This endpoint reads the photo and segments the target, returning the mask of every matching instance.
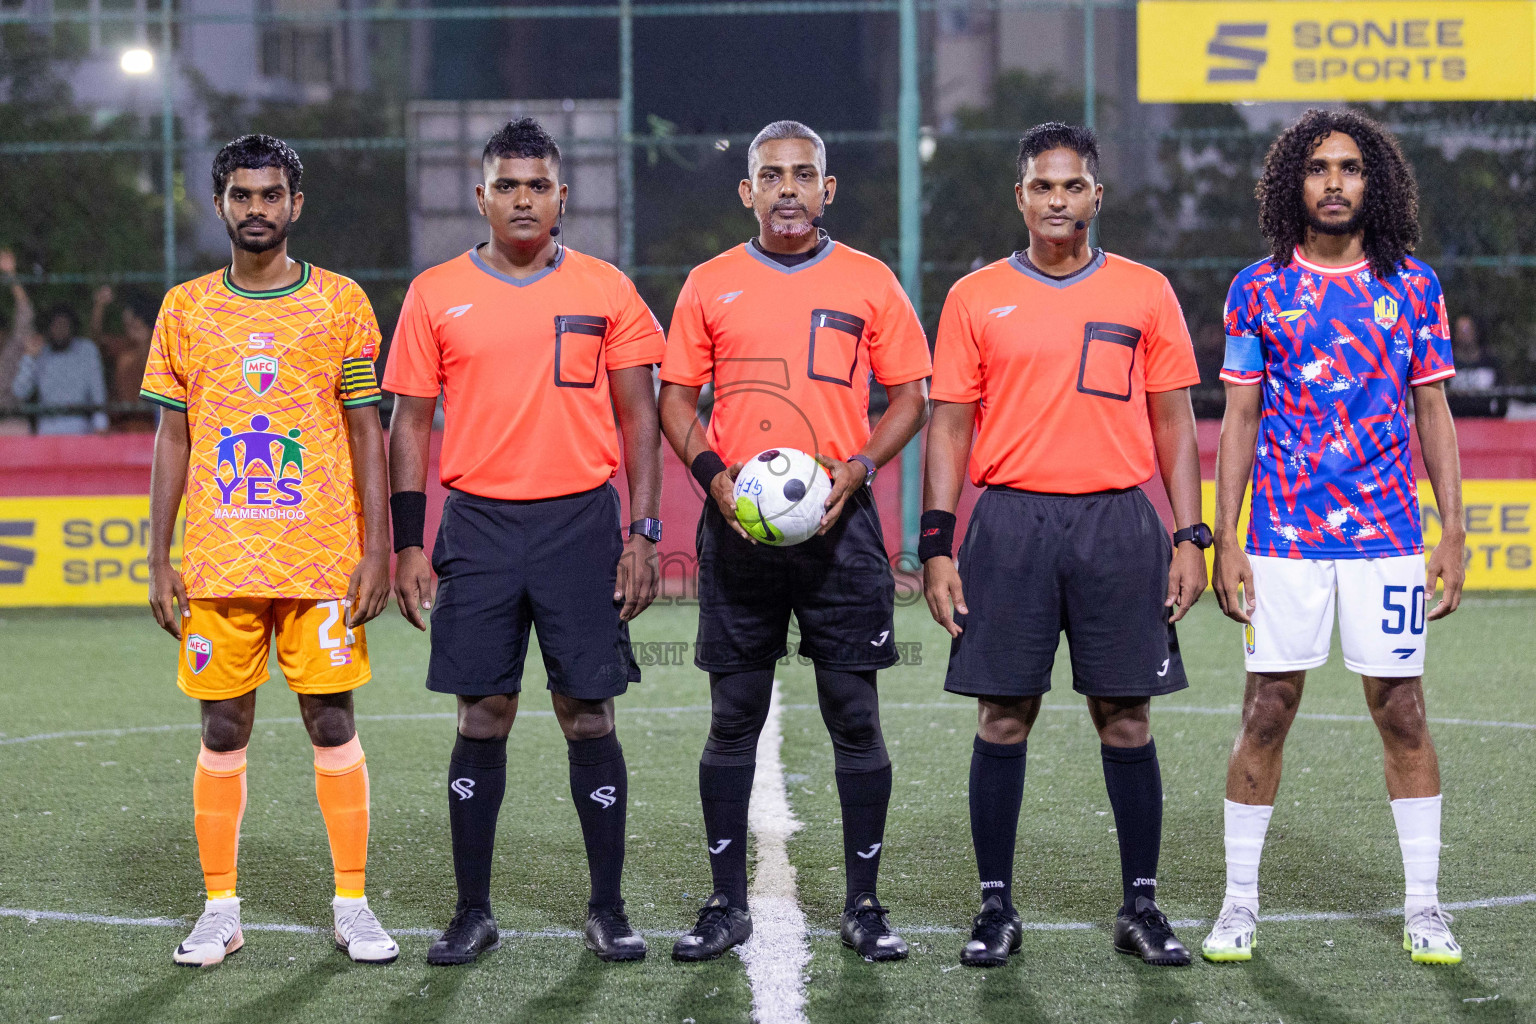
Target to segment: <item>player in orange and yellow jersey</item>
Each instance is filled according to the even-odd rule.
[[[246,797],[246,750],[254,721],[256,689],[267,679],[269,644],[276,634],[279,665],[294,692],[315,750],[316,791],[329,836],[335,872],[335,939],[358,962],[391,962],[399,950],[369,909],[363,890],[369,822],[367,769],[355,729],[351,691],[371,678],[362,624],[382,611],[388,598],[388,486],[374,365],[380,333],[368,299],[355,282],[287,256],[286,235],[302,211],[301,164],[289,145],[265,135],[246,135],[223,148],[213,163],[214,204],[232,239],[231,265],[170,290],[158,316],[141,395],[162,407],[151,480],[150,603],[159,624],[182,643],[177,685],[202,703],[202,743],[193,785],[194,822],[208,896],[203,915],[173,955],[177,964],[214,965],[243,944],[235,885],[240,824]],[[169,561],[170,541],[184,495],[186,523],[180,572]]]

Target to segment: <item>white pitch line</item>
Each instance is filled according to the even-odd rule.
[[[0,736],[0,746],[31,743],[57,739],[83,739],[199,729],[199,723],[191,722],[148,726],[64,731],[13,737]],[[1432,725],[1464,726],[1536,731],[1536,723],[1432,717],[1427,720]],[[1210,707],[1175,705],[1153,705],[1160,714],[1237,715],[1241,710],[1240,706]],[[971,710],[972,704],[958,702],[882,702],[881,707],[888,710]],[[400,714],[356,715],[356,721],[380,721],[450,720],[456,716],[453,712]],[[707,712],[712,709],[707,705],[627,708],[624,714],[632,716]],[[1307,720],[1358,723],[1374,722],[1368,715],[1299,712],[1296,717]],[[263,726],[300,724],[301,719],[294,717],[257,719],[255,724]],[[820,711],[817,704],[781,704],[782,710],[801,711]],[[1049,704],[1042,708],[1049,711],[1086,711],[1085,706]],[[547,710],[519,711],[519,717],[551,717],[554,712]]]
[[[1426,720],[1432,725],[1454,725],[1536,731],[1536,723],[1432,717]],[[1237,715],[1241,713],[1241,706],[1212,707],[1154,704],[1153,709],[1158,713],[1211,715]],[[971,705],[952,702],[917,702],[913,703],[881,702],[881,709],[918,710],[968,710]],[[1299,712],[1295,717],[1308,720],[1359,723],[1373,723],[1373,719],[1367,715]],[[1086,712],[1086,706],[1073,704],[1045,704],[1041,709],[1047,711],[1071,711]],[[785,705],[789,710],[815,710],[817,705]]]
[[[789,804],[781,757],[782,733],[781,683],[774,679],[768,714],[758,740],[756,770],[749,811],[749,827],[756,841],[757,859],[749,897],[755,933],[740,949],[752,993],[752,1015],[757,1024],[806,1024],[804,971],[810,960],[806,921],[797,899],[796,870],[787,855],[787,841],[801,826]]]
[[[0,907],[0,918],[17,918],[33,923],[40,921],[145,928],[187,928],[192,924],[190,920],[155,917],[145,918]],[[1378,919],[1396,917],[1402,913],[1401,906],[1368,912],[1311,912],[1264,915],[1259,920],[1265,923],[1304,923]],[[1454,912],[1536,904],[1536,892],[1441,904],[1443,909]],[[1027,932],[1088,931],[1107,927],[1106,922],[1023,922],[1022,929]],[[243,923],[245,931],[307,934],[330,934],[331,928],[287,923]],[[583,933],[564,929],[513,930],[503,928],[499,934],[506,939],[580,939]],[[968,933],[968,929],[944,925],[905,925],[898,928],[903,934],[959,935]],[[436,929],[418,928],[388,929],[391,936],[435,938],[442,933]],[[1209,919],[1184,919],[1170,922],[1174,927],[1185,928],[1210,925]],[[809,928],[803,934],[816,938],[833,938],[840,933],[834,929]],[[661,938],[676,938],[683,932],[645,929],[643,935]]]
[[[200,729],[200,722],[186,722],[148,726],[66,731],[11,737],[0,736],[0,746],[58,739],[81,739],[97,737],[117,737],[134,734],[155,733]],[[355,721],[378,721],[453,720],[457,714],[450,712],[431,713],[377,714],[355,714]],[[708,705],[628,708],[626,713],[630,715],[665,714],[707,712],[711,710]],[[302,720],[298,717],[258,718],[253,724],[259,726],[300,724]],[[518,717],[553,717],[552,710],[528,710],[518,712]]]

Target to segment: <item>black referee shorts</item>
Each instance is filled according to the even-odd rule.
[[[632,655],[627,624],[621,621],[613,596],[622,547],[619,496],[609,483],[586,492],[536,501],[495,500],[454,490],[446,501],[431,559],[440,582],[431,616],[431,651],[427,682],[429,690],[467,696],[519,693],[531,626],[536,629],[550,690],[575,699],[602,700],[622,694],[641,675]]]
[[[768,667],[788,653],[788,620],[793,611],[800,634],[798,653],[823,667],[853,671],[887,668],[898,661],[894,637],[894,578],[886,554],[877,510],[867,487],[851,494],[837,523],[825,534],[787,548],[749,543],[730,528],[713,500],[706,500],[697,531],[699,622],[695,666],[708,672],[729,673]]]
[[[1061,631],[1067,634],[1075,691],[1100,698],[1147,697],[1178,691],[1188,686],[1166,600],[1172,541],[1153,507],[1140,488],[1080,495],[1041,494],[993,486],[979,497],[957,559],[969,614],[954,617],[964,631],[952,643],[945,690],[972,696],[1033,696],[1048,692]]]

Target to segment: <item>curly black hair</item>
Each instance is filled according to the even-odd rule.
[[[1281,133],[1268,150],[1255,192],[1259,207],[1260,228],[1271,248],[1271,260],[1278,266],[1289,266],[1294,252],[1305,240],[1309,222],[1303,199],[1303,183],[1312,154],[1327,136],[1337,131],[1353,139],[1363,154],[1365,189],[1361,220],[1364,251],[1373,273],[1379,278],[1392,277],[1402,260],[1413,251],[1420,239],[1417,185],[1413,170],[1404,156],[1395,137],[1377,122],[1356,112],[1312,109]]]
[[[528,116],[507,123],[490,138],[483,151],[482,162],[487,163],[495,159],[510,157],[537,159],[546,159],[558,168],[561,156],[558,144],[536,119]]]
[[[1099,170],[1099,151],[1097,137],[1093,129],[1059,122],[1046,122],[1030,128],[1021,136],[1017,164],[1018,178],[1022,183],[1025,167],[1028,160],[1052,149],[1063,148],[1076,152],[1084,161],[1089,174],[1097,181]]]
[[[237,169],[258,169],[268,167],[279,167],[284,171],[290,193],[298,193],[303,171],[303,167],[296,152],[282,140],[263,134],[247,134],[228,143],[217,153],[212,166],[214,196],[221,196],[233,171]]]

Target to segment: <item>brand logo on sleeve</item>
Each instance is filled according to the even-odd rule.
[[[279,363],[275,356],[266,355],[245,356],[242,367],[242,376],[247,386],[256,396],[263,396],[273,385],[278,378]]]
[[[1283,310],[1278,314],[1279,318],[1287,322],[1294,322],[1307,314],[1307,309],[1303,309]]]
[[[186,655],[188,666],[194,674],[198,674],[205,669],[211,659],[212,649],[212,642],[199,634],[191,634],[187,637],[186,646]]]

